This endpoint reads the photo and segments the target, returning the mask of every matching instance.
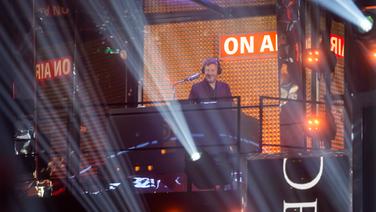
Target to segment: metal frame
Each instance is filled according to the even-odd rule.
[[[172,13],[145,13],[146,21],[148,25],[160,24],[173,23],[187,22],[192,21],[204,21],[213,20],[241,18],[248,17],[263,16],[274,15],[276,14],[275,5],[271,4],[272,5],[253,6],[235,7],[223,8],[223,13],[219,13],[215,11],[208,9],[209,10],[195,11],[180,12]]]
[[[260,100],[259,104],[260,110],[259,109],[260,135],[259,141],[260,143],[260,148],[262,152],[262,146],[271,146],[286,147],[299,149],[308,150],[315,150],[320,149],[321,151],[321,148],[307,148],[306,144],[304,148],[300,147],[296,147],[287,145],[264,144],[263,145],[262,134],[263,114],[263,108],[268,107],[277,107],[281,106],[279,104],[265,105],[264,102],[265,99],[272,100],[284,101],[297,102],[303,103],[307,104],[308,103],[316,105],[325,104],[325,102],[323,102],[312,100],[311,101],[305,100],[297,100],[285,98],[281,98],[264,96],[260,96]],[[340,106],[344,106],[344,104],[334,103],[331,105]],[[346,145],[345,148],[346,150]]]

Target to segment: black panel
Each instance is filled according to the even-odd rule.
[[[375,181],[376,177],[376,153],[375,155],[376,149],[376,107],[375,106],[371,107],[363,109],[363,127],[364,125],[363,132],[363,161],[363,174],[362,172],[363,180],[363,211],[376,211],[376,203],[374,200],[376,193],[376,185]]]

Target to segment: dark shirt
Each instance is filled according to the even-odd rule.
[[[226,97],[230,97],[232,96],[229,85],[227,83],[220,81],[216,81],[215,89],[213,89],[207,81],[205,78],[204,80],[200,82],[193,85],[190,92],[189,96],[190,97],[188,98],[194,102],[211,101],[208,99],[214,100],[220,102],[228,102],[233,100],[231,98],[221,99],[216,99],[219,98]],[[199,100],[202,99],[204,100]]]

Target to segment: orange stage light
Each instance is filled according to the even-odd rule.
[[[311,115],[306,117],[305,126],[305,131],[307,135],[307,136],[314,137],[323,138],[327,135],[330,130],[330,127],[327,119],[324,113],[319,113],[321,114]]]
[[[303,55],[305,63],[304,61],[304,63],[305,67],[309,68],[313,70],[317,70],[319,66],[320,58],[320,51],[316,49],[306,49]]]

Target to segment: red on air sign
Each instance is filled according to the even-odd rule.
[[[255,33],[235,35],[226,35],[220,37],[220,53],[219,57],[222,59],[246,59],[272,55],[278,52],[278,47],[277,32],[261,32],[259,33]],[[334,52],[338,57],[344,57],[344,37],[332,34],[330,36],[330,50]]]
[[[70,14],[70,12],[69,8],[63,5],[47,5],[37,8],[37,10],[40,14],[41,15],[46,17],[59,16],[66,16]]]
[[[35,74],[36,78],[38,81],[47,80],[58,78],[71,75],[72,69],[72,61],[70,57],[61,57],[63,58],[49,59],[51,60],[41,61],[36,64],[35,70]]]
[[[220,37],[220,59],[247,59],[251,57],[259,57],[264,55],[268,55],[277,53],[278,48],[277,47],[277,32],[262,32],[258,33],[235,35],[228,35]]]
[[[330,37],[330,50],[335,53],[338,57],[344,57],[344,46],[345,46],[344,42],[345,42],[343,37],[333,34],[331,34]]]

